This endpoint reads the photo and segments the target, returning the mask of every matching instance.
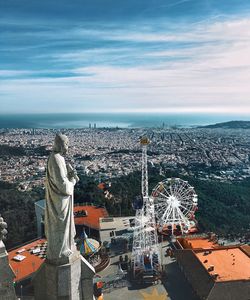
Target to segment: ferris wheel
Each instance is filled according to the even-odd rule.
[[[157,222],[160,230],[172,230],[172,235],[176,229],[182,233],[187,233],[194,223],[194,214],[197,209],[198,199],[193,187],[186,181],[179,178],[170,178],[158,183],[152,192],[152,196],[154,201],[155,207],[155,213]]]

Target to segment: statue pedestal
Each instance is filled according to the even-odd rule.
[[[93,300],[93,277],[95,273],[94,268],[83,258],[79,255],[73,255],[74,257],[70,259],[68,263],[64,264],[53,264],[47,261],[45,261],[36,273],[33,279],[33,282],[36,300]]]
[[[13,285],[13,281],[15,277],[14,271],[12,269],[9,264],[8,255],[8,254],[2,241],[0,239],[0,299],[9,300],[14,300],[16,299],[15,290]]]

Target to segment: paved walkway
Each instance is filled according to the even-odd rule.
[[[104,294],[104,300],[140,300],[144,299],[161,300],[199,300],[193,293],[191,288],[184,277],[179,268],[177,262],[169,257],[165,257],[165,251],[168,246],[166,242],[161,246],[162,254],[162,260],[166,271],[166,275],[162,282],[156,285],[146,286],[133,285],[128,282],[128,286],[120,288],[114,288],[110,289],[108,293],[106,291]],[[99,273],[102,276],[106,276],[112,274],[116,274],[118,270],[119,255],[111,258],[111,261],[109,267],[103,271]],[[127,253],[129,255],[131,254]]]

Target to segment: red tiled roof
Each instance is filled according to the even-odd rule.
[[[13,280],[16,282],[24,279],[27,278],[32,275],[32,273],[36,271],[40,266],[43,262],[45,258],[42,258],[37,255],[31,253],[31,248],[35,248],[45,243],[47,241],[44,239],[40,239],[28,244],[20,247],[9,252],[9,262],[16,276],[17,277]],[[19,254],[22,255],[26,257],[24,260],[20,261],[16,261],[15,262],[14,257],[20,253],[16,253],[21,249],[25,249],[26,250]]]
[[[46,239],[39,239],[31,243],[24,245],[9,252],[9,261],[12,268],[16,276],[15,281],[19,281],[29,277],[38,269],[45,259],[44,257],[39,257],[39,254],[36,255],[31,253],[31,248],[35,248],[38,247],[46,242]],[[98,230],[99,228],[99,218],[108,217],[108,214],[105,208],[98,208],[94,206],[74,206],[74,212],[83,210],[87,212],[87,216],[79,217],[75,217],[75,225],[85,225]],[[21,261],[14,260],[14,257],[20,253],[16,253],[22,249],[26,250],[19,254],[25,256],[25,259]]]
[[[211,240],[207,238],[181,238],[179,239],[178,239],[181,244],[182,245],[184,249],[211,249],[219,247],[219,246],[216,242]]]
[[[217,281],[245,280],[250,280],[250,259],[248,255],[242,251],[241,247],[229,248],[230,247],[222,249],[213,249],[208,252],[206,251],[198,251],[198,250],[194,252],[196,256],[207,270],[212,266],[212,270],[209,271],[210,275],[218,274],[216,280]]]
[[[108,213],[106,209],[104,208],[99,208],[95,206],[75,206],[74,208],[74,212],[81,211],[83,210],[87,212],[87,215],[85,216],[79,217],[75,217],[75,224],[78,225],[85,225],[92,228],[99,230],[100,227],[99,222],[99,218],[101,218],[108,217]]]
[[[204,238],[205,239],[199,238],[201,239],[189,239],[186,241],[190,244],[191,248],[195,249],[196,248],[200,248],[205,249],[218,247],[218,244],[208,239]]]
[[[106,186],[106,184],[104,183],[99,183],[98,186],[99,189],[104,190]]]

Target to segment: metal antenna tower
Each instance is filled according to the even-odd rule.
[[[134,276],[142,276],[142,279],[149,276],[155,276],[159,273],[160,267],[160,258],[159,251],[157,243],[157,236],[155,216],[154,207],[154,203],[153,198],[148,196],[148,181],[147,158],[147,147],[149,143],[149,139],[145,137],[141,139],[142,151],[142,180],[141,184],[142,192],[142,200],[143,202],[142,207],[136,210],[135,223],[133,242],[132,257]]]

